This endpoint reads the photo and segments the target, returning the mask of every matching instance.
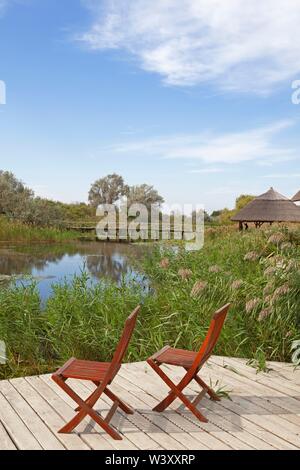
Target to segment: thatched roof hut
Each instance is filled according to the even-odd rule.
[[[268,223],[279,222],[300,222],[300,208],[290,200],[276,191],[272,187],[270,190],[254,199],[241,210],[233,216],[231,220],[240,222],[240,224],[244,222],[253,222],[258,226],[259,226],[266,222]]]
[[[300,189],[294,196],[292,199],[293,203],[294,201],[295,203],[300,202]]]

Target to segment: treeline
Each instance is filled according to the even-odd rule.
[[[92,184],[88,196],[89,203],[80,202],[68,204],[39,197],[35,195],[33,190],[29,188],[11,172],[0,170],[0,214],[4,215],[11,220],[17,220],[34,226],[63,228],[77,222],[96,223],[96,208],[102,204],[116,204],[117,208],[126,198],[128,206],[135,203],[143,204],[149,209],[154,205],[159,210],[164,202],[163,198],[153,186],[146,184],[131,186],[127,185],[121,175],[111,174],[97,180]],[[234,213],[246,205],[254,197],[249,195],[241,195],[236,201],[236,205],[233,210],[225,209],[208,214],[206,211],[204,215],[205,222],[223,225],[229,224]],[[197,216],[193,212],[193,217]]]
[[[232,224],[231,218],[239,211],[255,198],[255,196],[251,195],[240,195],[236,200],[234,209],[231,210],[227,208],[218,211],[214,211],[210,216],[211,222],[216,222],[221,225],[227,225]]]
[[[160,207],[164,200],[154,187],[146,184],[132,186],[128,186],[120,175],[114,174],[108,175],[95,181],[91,186],[88,196],[89,203],[80,202],[68,204],[39,197],[35,195],[33,190],[29,188],[11,172],[0,170],[0,215],[4,215],[11,220],[15,220],[37,226],[53,226],[63,228],[73,223],[81,221],[95,223],[96,219],[96,208],[101,204],[116,204],[126,197],[128,204],[139,203],[145,204],[149,208],[153,205]]]
[[[66,204],[58,201],[54,201],[47,199],[35,196],[34,191],[26,186],[23,182],[17,179],[13,173],[0,170],[0,214],[4,215],[11,220],[15,220],[30,224],[37,226],[52,226],[63,227],[66,221],[74,221],[80,219],[92,219],[95,214],[94,208],[87,204],[83,203]]]

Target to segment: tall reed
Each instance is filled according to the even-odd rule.
[[[108,281],[92,286],[87,275],[75,276],[71,284],[65,282],[53,285],[53,293],[45,305],[41,306],[36,284],[0,288],[0,338],[7,343],[8,365],[0,368],[0,378],[51,370],[71,356],[103,361],[111,359],[126,317],[137,304],[142,303],[142,308],[135,333],[129,348],[127,360],[144,360],[155,351],[167,344],[177,347],[196,350],[200,345],[208,328],[212,313],[223,304],[231,301],[232,307],[216,350],[216,354],[254,358],[259,354],[270,360],[290,361],[292,342],[300,339],[300,231],[277,229],[251,231],[241,234],[226,230],[222,233],[209,230],[204,249],[198,252],[186,252],[183,245],[179,245],[176,250],[168,245],[158,245],[147,256],[140,267],[151,282],[151,290],[147,293],[136,283],[116,285]]]

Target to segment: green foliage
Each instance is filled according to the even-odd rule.
[[[258,348],[256,352],[255,353],[254,358],[249,360],[247,364],[256,369],[256,373],[263,372],[267,373],[271,370],[267,365],[266,356],[264,352],[261,348]]]
[[[12,221],[22,222],[31,226],[62,228],[69,225],[69,222],[74,221],[90,220],[94,225],[96,221],[95,209],[89,205],[82,203],[65,204],[60,202],[34,196],[34,192],[25,186],[23,182],[19,180],[10,172],[5,172],[0,170],[0,214],[4,215]]]
[[[72,356],[96,360],[109,360],[118,342],[124,322],[128,315],[139,303],[142,297],[140,286],[128,287],[124,283],[120,286],[111,283],[107,283],[89,286],[89,277],[85,272],[80,276],[75,276],[71,285],[66,282],[60,285],[53,286],[53,295],[46,304],[45,315],[48,323],[47,336],[55,352],[56,357],[62,362]],[[136,357],[140,353],[133,348],[131,352]]]
[[[213,213],[215,218],[216,214],[218,214],[217,219],[218,217],[218,220],[221,225],[225,225],[232,224],[231,218],[239,211],[245,207],[248,203],[252,201],[255,197],[251,195],[241,195],[236,199],[235,208],[231,210],[230,210],[226,208],[221,211],[216,211]]]
[[[212,388],[218,397],[218,398],[223,399],[227,399],[231,401],[232,401],[230,395],[232,392],[232,390],[228,389],[226,386],[222,385],[221,381],[220,380],[216,380],[216,381],[214,384],[210,378],[210,388]]]
[[[128,192],[128,186],[126,186],[124,182],[123,177],[114,173],[100,179],[99,179],[93,183],[89,192],[89,201],[91,205],[95,208],[103,204],[114,204],[122,196],[126,195]]]
[[[33,192],[28,188],[10,172],[0,170],[0,214],[4,214],[8,216],[16,218],[21,216],[24,210],[24,207],[28,205],[30,201],[32,201],[34,196]]]
[[[167,344],[184,349],[197,350],[205,337],[213,312],[227,302],[232,302],[232,307],[215,351],[216,355],[248,357],[257,370],[267,370],[266,360],[290,361],[292,347],[295,361],[299,360],[300,314],[300,279],[299,275],[300,257],[298,231],[284,229],[250,230],[241,235],[230,227],[207,228],[204,250],[193,252],[186,252],[183,244],[178,244],[176,249],[168,244],[158,244],[147,254],[142,267],[151,284],[151,293],[146,293],[135,283],[118,286],[108,281],[96,286],[92,286],[86,273],[74,278],[70,286],[67,282],[53,285],[53,294],[42,308],[35,286],[0,287],[0,338],[7,342],[9,354],[8,367],[0,367],[0,375],[7,377],[21,375],[24,370],[36,373],[42,370],[52,370],[71,356],[94,360],[109,360],[119,339],[125,319],[131,310],[139,303],[143,304],[137,327],[130,345],[127,360],[140,361]]]
[[[27,287],[21,286],[14,286],[7,288],[0,288],[0,339],[5,342],[8,361],[7,366],[0,366],[0,378],[22,374],[27,367],[30,372],[32,370],[39,371],[45,359],[45,320],[40,311],[40,298],[35,283]]]
[[[61,230],[57,228],[38,227],[30,224],[26,224],[19,221],[12,221],[8,220],[5,216],[0,216],[0,242],[24,242],[29,243],[46,241],[49,242],[62,242],[67,241],[74,240],[78,238],[78,233],[74,232]]]
[[[88,204],[84,203],[74,203],[68,204],[59,202],[58,204],[62,212],[62,219],[67,223],[70,221],[91,221],[94,223],[96,219],[96,213],[94,207]]]
[[[59,203],[49,200],[37,197],[27,202],[23,209],[22,214],[18,218],[25,223],[35,226],[48,227],[52,226],[59,227],[63,227],[63,212],[61,208]]]
[[[219,214],[218,220],[221,226],[222,225],[227,225],[232,223],[231,218],[234,214],[235,212],[234,210],[230,210],[226,208],[222,210],[220,216]]]
[[[249,195],[240,195],[236,200],[235,210],[238,211],[239,211],[245,207],[248,204],[255,198],[255,196]]]
[[[128,206],[138,203],[139,204],[144,204],[150,211],[152,205],[159,207],[164,203],[164,200],[155,189],[151,186],[146,184],[141,184],[143,185],[138,185],[130,187],[127,194],[128,201],[127,199]]]

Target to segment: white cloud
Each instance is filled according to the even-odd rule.
[[[214,168],[207,167],[209,168],[203,168],[191,170],[188,171],[188,173],[197,174],[207,174],[222,173],[224,170],[222,168],[218,168],[212,167]]]
[[[268,126],[235,133],[220,134],[211,131],[204,133],[185,135],[161,137],[144,140],[129,141],[111,146],[106,149],[113,153],[120,154],[146,156],[195,160],[199,160],[206,164],[237,164],[243,162],[254,161],[260,164],[263,162],[284,161],[297,157],[296,149],[278,145],[276,141],[277,134],[281,131],[293,125],[293,121],[279,121]]]
[[[93,50],[118,49],[123,50],[137,60],[142,69],[160,74],[166,84],[184,86],[193,86],[204,82],[217,83],[218,88],[242,91],[269,92],[277,85],[293,78],[300,73],[300,56],[299,52],[300,34],[300,4],[299,0],[207,0],[134,0],[82,0],[92,10],[95,18],[89,31],[77,36],[77,40],[85,42]]]
[[[300,178],[300,173],[276,173],[272,174],[264,175],[265,178],[269,178],[273,179],[277,178],[281,179],[282,177],[283,179],[290,178]]]
[[[25,4],[29,1],[27,0],[0,0],[0,17],[5,13],[8,7],[13,5],[14,4]]]
[[[0,16],[3,13],[8,3],[8,0],[0,0]]]

